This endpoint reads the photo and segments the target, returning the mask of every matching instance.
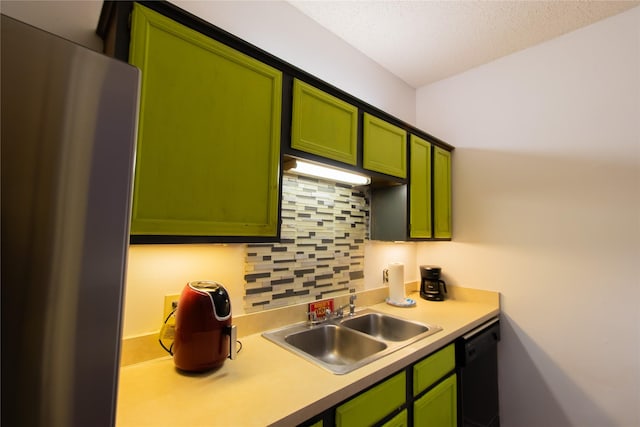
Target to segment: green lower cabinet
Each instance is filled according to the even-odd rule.
[[[418,362],[413,367],[413,397],[417,395],[431,386],[437,381],[455,369],[455,348],[453,343]]]
[[[456,427],[456,416],[457,412],[456,399],[456,379],[455,374],[449,376],[426,393],[414,401],[414,426]],[[451,344],[413,365],[413,397],[418,396],[431,387],[455,369],[455,344]]]
[[[291,147],[298,150],[346,163],[352,165],[356,165],[357,159],[358,108],[347,103],[295,78],[293,85],[293,102]]]
[[[457,393],[455,369],[455,344],[450,344],[399,372],[369,389],[351,398],[341,405],[329,409],[311,418],[301,425],[307,427],[329,426],[346,427],[374,426],[385,427],[456,427],[457,417]],[[411,375],[412,381],[407,381],[407,375]]]
[[[281,72],[135,2],[131,26],[130,62],[141,69],[141,93],[131,233],[137,235],[188,236],[237,236],[276,237],[278,233],[280,142],[282,98],[282,76]]]
[[[382,425],[382,427],[407,427],[409,426],[408,421],[408,413],[407,409],[404,409],[404,410],[387,422]]]
[[[363,114],[363,168],[401,178],[406,178],[407,174],[406,159],[407,134],[406,131],[379,118],[366,113]]]
[[[434,147],[433,177],[434,185],[433,195],[434,197],[434,238],[452,238],[452,223],[451,190],[451,152],[444,150],[439,147]]]
[[[457,423],[457,399],[456,374],[450,376],[441,382],[423,396],[414,401],[414,426],[419,427],[456,427]]]
[[[337,427],[347,427],[370,426],[382,420],[383,418],[402,406],[406,401],[406,375],[404,371],[379,384],[336,408],[336,412],[335,419]]]

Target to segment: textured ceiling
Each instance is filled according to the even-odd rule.
[[[324,1],[289,1],[292,5],[403,80],[411,86],[417,88],[461,72],[561,35],[639,5],[640,1],[455,1],[404,1],[390,0]]]

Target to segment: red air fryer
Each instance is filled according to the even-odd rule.
[[[176,313],[175,330],[173,349],[173,357],[176,368],[186,371],[200,372],[221,367],[227,358],[235,359],[236,328],[232,324],[230,296],[222,285],[213,281],[195,281],[187,283],[181,294]]]

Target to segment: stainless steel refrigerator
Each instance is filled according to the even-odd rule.
[[[106,426],[114,424],[121,331],[123,297],[127,255],[139,90],[139,72],[135,68],[10,18],[2,14],[1,27],[1,331],[2,426]]]

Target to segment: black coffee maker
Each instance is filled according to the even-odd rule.
[[[420,292],[421,297],[429,301],[443,301],[445,298],[444,294],[446,294],[446,283],[440,279],[441,268],[437,266],[426,265],[424,266],[420,266],[421,281]]]

